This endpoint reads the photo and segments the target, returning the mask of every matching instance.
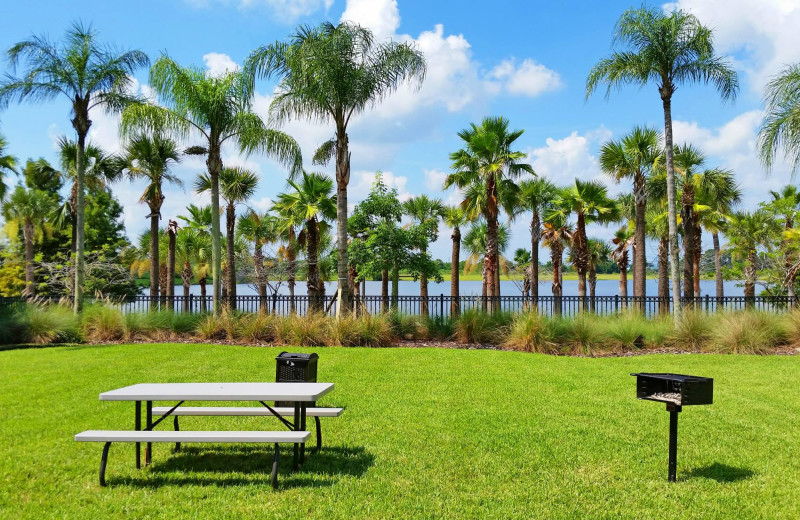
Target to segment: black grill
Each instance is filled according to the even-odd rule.
[[[632,375],[637,377],[637,398],[665,403],[670,415],[668,478],[672,483],[676,480],[677,439],[678,414],[682,411],[682,406],[697,405],[707,405],[713,403],[713,378],[667,373],[637,373]]]
[[[308,354],[296,353],[290,353],[283,351],[276,358],[276,382],[317,382],[317,371],[318,355],[315,353]],[[293,406],[294,403],[280,402],[275,402],[276,406]],[[311,407],[315,403],[308,403]]]

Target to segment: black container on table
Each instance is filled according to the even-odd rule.
[[[308,354],[296,353],[290,353],[283,351],[276,358],[276,382],[317,382],[317,365],[319,356],[315,353]],[[293,403],[283,402],[276,402],[275,406],[293,406]],[[308,403],[309,406],[314,406],[314,403]]]

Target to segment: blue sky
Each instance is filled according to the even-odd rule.
[[[601,92],[585,102],[584,81],[591,66],[610,51],[613,24],[631,2],[456,1],[328,0],[169,0],[130,3],[74,1],[17,2],[5,7],[5,19],[15,21],[0,34],[0,49],[37,32],[58,40],[72,19],[92,23],[103,39],[125,49],[140,48],[154,59],[163,51],[182,64],[206,65],[211,73],[240,65],[254,47],[288,37],[297,25],[349,19],[373,28],[378,38],[412,41],[428,56],[429,75],[418,93],[404,88],[374,110],[356,119],[351,127],[352,173],[350,202],[356,202],[367,193],[376,169],[405,197],[425,192],[455,202],[457,193],[441,191],[441,182],[449,167],[448,154],[461,146],[455,132],[488,115],[505,115],[514,127],[526,130],[518,142],[538,173],[564,185],[577,177],[605,179],[597,168],[596,155],[604,140],[618,138],[638,123],[663,128],[661,105],[655,87],[624,89],[606,100]],[[768,176],[759,165],[753,146],[762,115],[761,92],[766,81],[786,64],[800,60],[800,1],[762,0],[757,7],[750,0],[682,0],[675,4],[698,15],[703,23],[715,29],[718,51],[729,57],[740,75],[741,89],[736,102],[723,104],[711,88],[699,86],[679,88],[672,103],[676,142],[691,142],[708,155],[707,165],[733,168],[745,192],[745,207],[751,207],[791,179],[789,168],[781,163]],[[13,106],[0,114],[0,130],[10,143],[10,152],[23,160],[31,156],[56,160],[54,142],[60,134],[72,134],[66,100],[51,103]],[[252,206],[263,210],[284,186],[285,172],[272,161],[259,156],[241,157],[233,150],[226,150],[225,164],[250,166],[261,176],[261,184]],[[125,226],[132,237],[146,228],[145,211],[137,202],[142,186],[123,181],[112,188],[125,207]],[[305,157],[334,132],[331,127],[298,120],[283,127],[302,145]],[[96,113],[90,139],[114,152],[120,148],[115,116]],[[164,218],[177,216],[188,202],[203,198],[173,186],[166,191]],[[202,160],[188,159],[175,170],[189,186],[203,167]],[[260,82],[254,108],[265,117],[274,83]],[[525,221],[512,224],[512,249],[529,243]],[[445,259],[449,255],[448,233],[444,231],[433,253]],[[147,93],[147,72],[137,73],[138,89]],[[595,228],[590,234],[610,238],[613,229]],[[630,188],[624,184],[611,187],[615,193]],[[8,72],[7,63],[1,63],[0,72]]]

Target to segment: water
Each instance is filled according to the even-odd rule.
[[[619,293],[619,280],[598,280],[596,290],[597,296],[613,296]],[[462,296],[480,296],[482,283],[477,281],[460,281],[460,292]],[[419,296],[419,282],[408,280],[400,280],[399,285],[399,296]],[[508,281],[501,281],[501,296],[521,296],[521,282]],[[429,296],[436,296],[443,294],[447,297],[450,293],[450,281],[439,283],[429,282]],[[743,287],[739,281],[725,281],[724,286],[725,296],[744,296]],[[700,280],[700,296],[711,295],[716,296],[716,286],[714,280]],[[563,296],[577,296],[577,280],[565,280],[563,284]],[[379,296],[381,292],[381,281],[366,281],[366,295]],[[256,288],[248,284],[237,284],[237,295],[257,295]],[[552,296],[552,284],[548,281],[539,282],[539,296]],[[646,292],[648,296],[656,296],[658,283],[656,279],[648,279],[646,285]],[[299,281],[295,287],[295,295],[306,295],[306,281]],[[330,296],[336,291],[336,282],[326,282],[326,294]],[[278,294],[288,294],[288,285],[284,282],[278,288]],[[200,285],[192,285],[189,292],[193,295],[200,295]],[[183,295],[183,286],[176,284],[175,295]],[[628,279],[628,294],[633,295],[632,280]],[[207,285],[207,295],[211,295],[211,284]],[[142,293],[147,294],[149,289],[144,288]],[[268,290],[268,294],[272,294],[272,290]]]

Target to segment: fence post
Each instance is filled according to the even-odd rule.
[[[194,311],[193,298],[193,294],[190,293],[188,296],[187,311],[193,313]]]
[[[620,312],[619,311],[620,302],[620,298],[619,294],[615,294],[614,296],[615,312],[616,313]]]
[[[444,317],[444,296],[442,292],[440,295],[440,304],[439,315],[440,317]]]
[[[705,296],[705,307],[706,313],[709,313],[710,311],[710,297],[707,293]]]

